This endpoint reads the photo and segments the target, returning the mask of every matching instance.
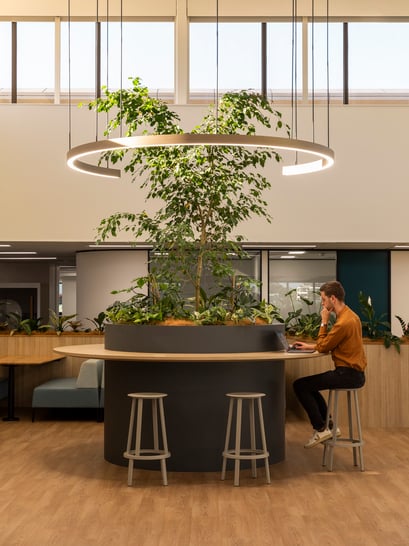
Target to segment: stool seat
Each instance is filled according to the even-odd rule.
[[[324,442],[324,449],[322,465],[327,467],[329,471],[333,471],[333,465],[334,449],[338,447],[343,447],[352,448],[353,452],[353,464],[358,467],[358,457],[360,470],[364,471],[363,447],[364,443],[360,419],[358,392],[363,387],[357,388],[348,388],[330,389],[328,397],[328,406],[326,420],[326,428],[328,428],[331,414],[332,412],[333,430],[336,431],[339,425],[338,410],[339,393],[345,393],[347,401],[348,425],[349,436],[344,438],[341,434],[340,438],[335,434],[328,440]],[[356,431],[354,430],[353,417],[355,416]]]
[[[139,392],[137,393],[129,393],[127,397],[139,399],[137,398],[144,399],[158,399],[167,397],[167,394],[163,393],[149,392]]]
[[[128,486],[132,486],[133,474],[134,460],[161,460],[161,468],[163,485],[168,485],[165,459],[169,458],[171,455],[168,448],[164,412],[163,399],[168,395],[164,393],[144,392],[130,393],[128,395],[131,400],[131,410],[128,435],[127,446],[123,456],[129,460],[128,467]],[[143,404],[145,400],[152,402],[153,448],[141,448],[142,421],[143,411]],[[160,424],[162,439],[162,448],[159,447],[159,422]],[[132,445],[132,440],[135,435],[135,445],[133,449]],[[136,430],[135,427],[135,418],[136,409],[137,409]],[[158,414],[158,406],[159,408],[159,417]]]
[[[230,398],[254,399],[261,398],[266,396],[265,393],[247,392],[236,392],[234,393],[227,393],[226,396]]]
[[[265,393],[248,392],[236,392],[225,394],[230,399],[225,444],[224,450],[222,454],[223,459],[221,479],[225,480],[226,467],[228,459],[235,461],[234,474],[234,485],[239,487],[240,460],[251,460],[252,468],[252,477],[257,477],[256,460],[261,459],[265,460],[266,481],[270,484],[269,461],[268,463],[269,454],[267,448],[262,407],[261,400],[265,395]],[[243,401],[248,402],[249,408],[250,432],[250,447],[241,448],[241,434]],[[236,403],[236,415],[235,448],[229,448],[234,407]],[[256,437],[255,404],[257,400],[259,433],[260,433],[262,448],[256,448]]]

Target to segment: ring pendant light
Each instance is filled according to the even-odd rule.
[[[292,67],[292,103],[293,125],[291,138],[235,134],[196,134],[189,133],[158,135],[159,134],[102,139],[71,147],[71,131],[69,140],[70,148],[67,154],[67,165],[74,170],[91,175],[113,178],[120,178],[121,170],[106,166],[92,164],[87,162],[88,157],[104,152],[152,147],[192,146],[253,147],[296,152],[296,163],[291,165],[285,165],[282,170],[283,175],[295,175],[321,171],[332,167],[334,163],[334,152],[329,146],[329,108],[327,114],[327,124],[328,142],[327,146],[306,140],[297,139],[297,112],[296,84],[296,40],[294,31],[297,12],[297,0],[293,0],[292,22],[293,26]],[[218,81],[218,0],[217,1],[217,17],[216,21],[217,31],[217,47],[217,83],[216,104],[219,98]],[[327,100],[329,104],[328,53],[328,0],[327,1]],[[305,154],[311,160],[304,162],[298,162],[298,152]],[[122,0],[121,1],[121,30],[122,28]],[[68,12],[70,22],[70,0]],[[121,81],[122,79],[122,57],[121,59]],[[314,110],[314,95],[313,97],[313,112]],[[312,2],[314,12],[314,0]]]

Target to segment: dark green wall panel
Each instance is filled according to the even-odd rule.
[[[344,286],[346,293],[346,303],[356,312],[361,316],[358,300],[359,290],[370,296],[377,316],[386,313],[387,319],[390,322],[390,255],[389,251],[374,251],[359,250],[355,251],[337,251],[337,278]]]

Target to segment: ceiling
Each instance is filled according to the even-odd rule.
[[[8,242],[0,243],[0,245],[11,245],[9,246],[0,246],[0,261],[19,261],[24,260],[37,261],[43,261],[48,259],[60,265],[75,265],[75,257],[77,252],[97,250],[118,249],[134,249],[148,248],[147,245],[138,245],[134,247],[125,243],[116,243],[97,245],[93,241],[85,242],[72,241],[68,242],[54,242],[21,241],[17,242]],[[301,248],[303,247],[312,250],[337,250],[341,249],[358,250],[390,250],[395,249],[395,243],[384,242],[382,243],[352,242],[324,243],[316,243],[314,247],[308,242],[292,243],[269,244],[265,242],[254,242],[245,246],[250,249],[293,249],[297,247]],[[35,254],[26,255],[20,254],[12,254],[19,252],[30,252]]]

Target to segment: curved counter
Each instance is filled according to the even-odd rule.
[[[285,387],[284,368],[285,360],[320,357],[320,353],[251,352],[245,353],[154,353],[115,351],[106,349],[102,344],[57,347],[53,349],[60,354],[85,358],[99,358],[105,360],[105,383],[104,456],[107,461],[123,466],[127,466],[127,460],[123,458],[128,433],[130,402],[127,393],[145,391],[165,392],[169,395],[165,400],[165,412],[168,440],[171,456],[167,463],[169,471],[218,471],[221,467],[228,408],[227,392],[242,391],[255,391],[267,393],[263,403],[264,416],[268,448],[270,453],[270,463],[277,463],[285,458]],[[151,434],[150,417],[147,411],[145,422],[144,439]],[[157,465],[142,461],[140,467],[157,469]],[[242,446],[247,443],[247,433],[243,431]],[[149,438],[145,445],[149,447]]]

